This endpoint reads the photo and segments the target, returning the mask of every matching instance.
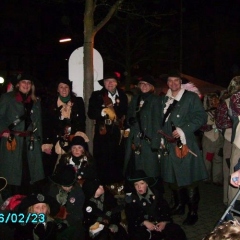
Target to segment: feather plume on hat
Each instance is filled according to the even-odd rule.
[[[200,98],[201,94],[198,88],[196,87],[194,83],[190,82],[184,84],[182,84],[182,88],[189,91],[196,93]]]

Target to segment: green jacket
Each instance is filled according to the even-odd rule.
[[[167,121],[162,128],[165,133],[172,136],[172,131],[171,122],[173,122],[175,126],[181,128],[185,135],[186,139],[186,143],[190,150],[195,153],[197,157],[188,152],[187,156],[181,159],[176,156],[175,151],[176,143],[169,143],[168,146],[169,153],[167,156],[161,155],[161,173],[164,181],[171,183],[176,183],[180,186],[185,186],[197,181],[202,180],[207,178],[207,174],[201,151],[198,146],[194,132],[207,122],[207,115],[204,110],[203,105],[199,98],[197,94],[192,92],[186,91],[182,96],[179,102],[175,106],[172,111]],[[168,98],[167,96],[161,96],[161,108],[162,117],[164,116],[163,111]]]
[[[23,146],[24,137],[15,136],[16,142],[16,148],[13,152],[6,149],[7,138],[3,137],[1,138],[0,147],[0,175],[7,179],[8,184],[17,186],[21,185],[22,175],[22,160]],[[33,103],[31,114],[31,117],[33,124],[37,129],[34,134],[34,150],[32,151],[26,149],[31,179],[31,183],[33,183],[44,178],[44,172],[42,162],[41,140],[42,136],[41,109],[39,99],[37,102]],[[24,106],[22,102],[17,101],[15,96],[15,92],[10,92],[2,95],[0,99],[0,133],[1,133],[8,129],[8,126],[24,114]],[[12,129],[18,131],[24,131],[24,121],[21,121]],[[29,137],[26,137],[27,149],[29,141]]]
[[[161,117],[160,108],[160,99],[158,95],[151,94],[145,99],[144,103],[139,112],[139,121],[138,120],[136,109],[137,108],[139,95],[134,96],[129,106],[127,117],[127,122],[132,119],[135,118],[135,123],[130,126],[130,132],[129,136],[127,140],[125,158],[124,169],[126,173],[130,160],[135,162],[135,170],[140,169],[144,170],[148,176],[153,177],[160,177],[160,164],[157,151],[160,145],[160,135],[157,133],[160,128],[160,115]],[[151,142],[146,141],[146,140],[139,137],[140,130],[139,123],[140,122],[142,130],[147,137],[150,138]],[[137,147],[141,144],[141,152],[139,155],[134,153],[132,149],[132,143]]]

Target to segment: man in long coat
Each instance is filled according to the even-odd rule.
[[[104,79],[98,82],[104,87],[101,90],[93,92],[89,100],[89,104],[88,113],[89,118],[95,120],[95,131],[93,143],[93,155],[96,161],[99,177],[103,184],[109,184],[117,182],[123,180],[122,171],[123,171],[124,151],[124,140],[121,135],[122,134],[124,118],[127,112],[128,103],[126,94],[121,89],[117,88],[118,80],[118,76],[114,73],[109,73],[104,76]]]
[[[169,74],[167,82],[169,89],[166,95],[162,97],[161,113],[163,117],[161,121],[163,133],[168,135],[167,137],[163,136],[161,143],[162,148],[166,154],[161,154],[161,171],[164,181],[169,183],[172,189],[175,202],[175,207],[173,210],[173,214],[184,215],[185,204],[188,203],[189,211],[187,218],[184,220],[184,224],[189,225],[193,225],[198,219],[197,211],[198,209],[198,204],[200,197],[197,182],[207,178],[207,174],[202,155],[198,146],[194,132],[207,122],[207,116],[204,110],[203,105],[199,97],[196,93],[188,91],[182,88],[182,82],[180,74],[176,71]],[[176,143],[172,143],[169,141],[168,136],[175,138],[178,142],[181,141],[181,144],[186,145],[194,154],[187,152],[187,154],[184,158],[177,157],[175,150],[177,146]]]

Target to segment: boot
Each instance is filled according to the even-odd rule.
[[[184,215],[185,213],[185,207],[187,200],[187,189],[185,188],[180,188],[180,189],[172,191],[173,197],[174,203],[175,201],[173,208],[171,208],[171,215]]]
[[[198,220],[198,205],[200,198],[199,190],[198,187],[194,187],[196,188],[189,188],[188,191],[189,201],[188,205],[189,211],[187,217],[183,222],[183,225],[194,225]]]

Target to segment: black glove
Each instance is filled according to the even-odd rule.
[[[63,232],[68,226],[66,223],[60,222],[62,223],[57,223],[57,231],[59,232]]]
[[[130,117],[128,121],[130,126],[132,126],[137,122],[136,119],[137,118],[131,117]]]
[[[35,228],[34,227],[34,232],[39,238],[39,240],[48,239],[55,239],[56,233],[56,223],[50,221],[50,222],[45,223],[41,223],[37,224]]]

